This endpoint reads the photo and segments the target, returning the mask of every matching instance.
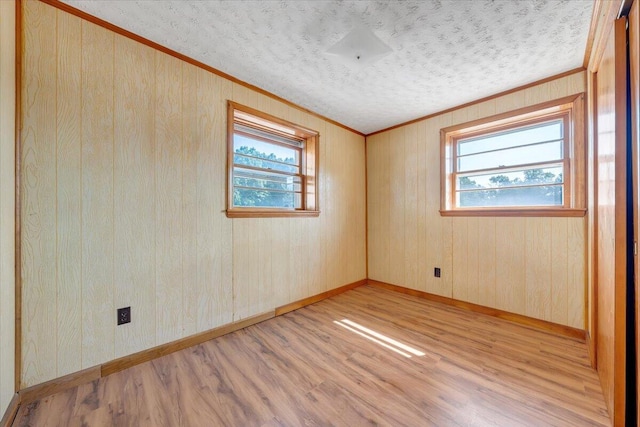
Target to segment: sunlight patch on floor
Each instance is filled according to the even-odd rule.
[[[419,356],[423,356],[426,354],[414,348],[361,325],[348,319],[343,319],[341,320],[335,320],[334,323],[363,337],[384,347],[404,356],[411,359],[412,355]]]

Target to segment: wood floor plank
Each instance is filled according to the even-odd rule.
[[[488,426],[610,426],[597,374],[591,367],[585,342],[384,289],[364,286],[323,301],[181,351],[136,366],[21,407],[13,426],[300,426]]]

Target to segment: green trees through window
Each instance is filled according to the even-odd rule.
[[[276,171],[295,173],[297,169],[295,157],[278,157],[274,152],[268,153],[260,151],[254,147],[250,147],[246,145],[242,145],[234,150],[234,161],[236,168],[234,175],[234,190],[233,197],[235,206],[250,207],[276,207],[295,208],[295,196],[294,192],[299,183],[298,177],[287,175],[280,175]],[[275,171],[269,174],[253,168]],[[239,165],[245,165],[252,168],[243,168]]]
[[[560,168],[557,174],[548,169],[537,168],[539,169],[530,169],[514,173],[483,176],[482,183],[468,177],[460,177],[458,183],[459,193],[459,207],[513,206],[558,206],[563,204],[563,176]]]
[[[317,183],[319,164],[319,136],[317,132],[245,106],[228,101],[227,146],[227,204],[226,215],[231,218],[280,217],[304,216],[309,217],[319,217]]]
[[[584,94],[575,94],[566,97],[458,124],[441,129],[441,216],[582,216],[586,211],[585,185]]]

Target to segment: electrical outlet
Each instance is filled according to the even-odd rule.
[[[435,277],[440,278],[441,276],[441,269],[439,267],[435,267],[434,270],[434,275]]]
[[[131,322],[131,307],[123,307],[125,308],[121,308],[117,309],[117,325],[119,325],[126,324]]]

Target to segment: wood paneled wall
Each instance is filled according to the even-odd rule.
[[[595,74],[591,90],[595,98],[595,115],[592,119],[595,139],[596,152],[594,165],[595,171],[595,198],[596,204],[595,241],[597,321],[596,330],[597,366],[609,414],[615,426],[623,426],[625,422],[625,390],[626,292],[627,280],[626,273],[627,253],[626,182],[627,178],[626,163],[627,159],[626,138],[626,19],[621,19],[605,23],[609,28],[603,33],[601,60],[590,68]]]
[[[21,387],[25,387],[262,312],[366,277],[365,216],[365,161],[364,138],[280,102],[44,4],[28,0],[24,4],[22,169],[22,266],[23,318]],[[226,103],[227,98],[320,131],[320,214],[319,218],[229,219],[225,216]],[[116,327],[116,308],[132,306],[132,324]]]
[[[14,170],[15,150],[15,9],[15,0],[0,1],[0,351],[0,415],[4,413],[15,392],[14,362],[15,346],[14,338],[15,332],[14,320],[15,316],[15,268],[14,264],[15,254],[14,222],[15,174]]]
[[[526,218],[484,217],[456,218],[440,216],[440,129],[449,126],[586,91],[585,72],[580,72],[526,89],[381,133],[367,137],[369,278],[578,328],[585,329],[586,258],[586,218]],[[433,267],[442,268],[442,278],[434,277]]]

